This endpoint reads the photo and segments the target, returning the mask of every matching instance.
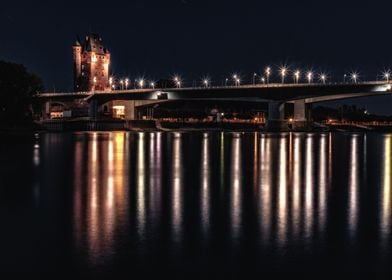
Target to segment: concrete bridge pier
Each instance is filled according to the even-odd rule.
[[[98,115],[98,102],[97,100],[93,100],[89,102],[88,114],[90,119],[96,119]]]
[[[304,99],[300,100],[295,100],[294,103],[294,108],[293,129],[298,131],[303,130],[308,130],[309,128],[309,122],[306,116],[306,104]]]
[[[277,101],[270,101],[268,104],[268,117],[266,125],[266,130],[269,131],[288,131],[288,122],[285,118],[285,103]]]

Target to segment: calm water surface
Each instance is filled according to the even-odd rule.
[[[193,275],[255,273],[305,271],[310,274],[349,272],[391,272],[392,254],[391,234],[392,226],[392,134],[322,134],[200,133],[164,133],[92,132],[84,133],[35,134],[19,136],[2,135],[0,143],[0,217],[1,221],[0,242],[0,271],[11,271],[36,273],[62,271],[98,276],[105,276],[119,273],[151,275],[155,273]]]

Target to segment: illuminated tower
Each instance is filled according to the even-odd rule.
[[[82,91],[109,90],[109,75],[110,53],[104,46],[101,37],[97,34],[91,34],[86,37],[84,42],[82,42],[78,39],[73,47],[74,77],[74,90],[77,92]]]

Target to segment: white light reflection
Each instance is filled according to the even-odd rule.
[[[359,199],[358,188],[359,183],[358,181],[359,175],[358,144],[358,136],[354,134],[351,138],[350,161],[349,165],[350,171],[349,178],[348,211],[348,219],[349,233],[351,237],[356,234],[358,221],[358,206],[359,202],[358,197]]]
[[[272,171],[271,148],[271,138],[262,135],[260,142],[260,176],[259,182],[260,192],[259,196],[260,200],[259,207],[259,215],[261,219],[261,229],[263,244],[264,245],[268,246],[268,240],[270,239],[271,231],[271,214],[272,210],[271,199],[271,179]]]
[[[145,230],[146,222],[145,189],[145,162],[144,149],[144,145],[145,133],[138,133],[138,140],[137,163],[137,194],[136,192],[137,200],[137,228],[138,234],[140,239],[143,239]]]
[[[156,133],[150,133],[150,159],[149,168],[150,172],[149,181],[149,208],[151,216],[151,225],[157,225],[159,217],[161,213],[161,183],[162,179],[161,174],[162,170],[161,163],[161,133],[160,132]]]
[[[278,237],[278,242],[281,247],[285,246],[287,239],[287,179],[287,147],[286,143],[287,141],[286,136],[281,136],[279,146],[279,160],[278,164],[279,168],[278,179],[279,186],[278,195],[278,217],[277,221],[278,225],[277,231]]]
[[[319,226],[318,230],[321,235],[325,233],[325,227],[327,215],[327,186],[328,188],[327,179],[327,143],[326,135],[321,135],[320,144],[319,170],[319,177],[318,210],[318,226]]]
[[[210,173],[209,168],[210,168],[209,145],[209,137],[208,133],[204,133],[203,136],[202,159],[202,166],[201,171],[202,169],[201,175],[202,185],[201,210],[201,215],[203,231],[205,234],[208,232],[210,225]]]
[[[384,139],[384,150],[382,172],[382,179],[383,177],[381,197],[380,201],[382,202],[381,209],[380,225],[381,243],[384,249],[387,248],[387,242],[390,237],[391,231],[391,172],[392,168],[391,157],[391,151],[392,139],[391,135],[387,135]]]
[[[173,237],[175,242],[179,242],[181,238],[182,228],[182,211],[183,207],[182,190],[182,173],[181,150],[181,143],[182,139],[180,133],[175,133],[173,139],[173,144],[172,167],[172,181],[173,185],[172,192],[172,223]]]
[[[241,206],[242,208],[241,201],[242,197],[241,196],[241,178],[242,174],[241,163],[241,153],[240,149],[241,145],[241,140],[240,136],[233,136],[232,141],[232,149],[231,172],[231,196],[230,194],[231,200],[231,215],[232,237],[235,244],[238,240],[241,223]]]
[[[294,239],[297,239],[300,231],[301,215],[300,216],[301,210],[301,192],[302,176],[301,147],[301,140],[300,136],[295,136],[294,141],[294,145],[293,150],[294,154],[293,179],[293,188],[292,193],[293,191],[292,202],[292,226]]]
[[[306,150],[305,173],[305,219],[304,223],[305,229],[305,237],[307,240],[307,242],[311,242],[311,240],[313,233],[314,214],[313,203],[313,183],[314,185],[313,176],[313,168],[314,164],[313,159],[313,135],[308,134],[306,138]]]

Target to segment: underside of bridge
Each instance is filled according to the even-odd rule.
[[[313,85],[279,86],[273,85],[265,87],[226,88],[210,89],[184,89],[152,90],[143,89],[117,92],[102,92],[63,94],[47,94],[40,97],[43,104],[42,119],[72,115],[77,109],[92,120],[97,120],[102,117],[117,118],[128,120],[150,120],[160,118],[190,117],[201,118],[208,116],[212,116],[219,121],[223,117],[228,118],[232,117],[255,118],[267,115],[266,128],[270,130],[285,131],[291,126],[294,130],[307,130],[310,119],[309,114],[311,104],[319,102],[391,94],[391,84],[367,83],[366,84],[344,85]],[[293,110],[287,115],[287,106]]]

